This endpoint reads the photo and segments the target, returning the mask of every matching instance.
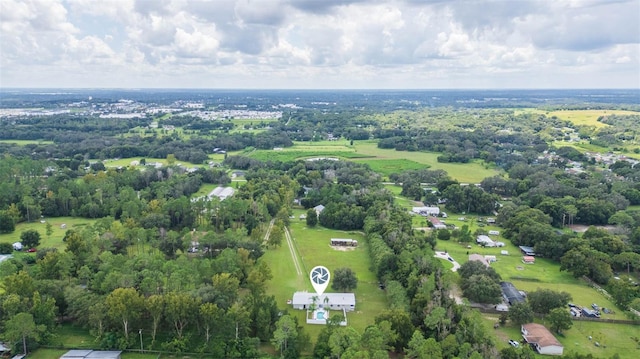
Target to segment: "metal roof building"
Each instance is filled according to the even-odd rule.
[[[509,282],[500,282],[501,287],[503,294],[504,299],[511,305],[525,301],[525,297],[521,294],[513,284]]]
[[[105,351],[83,350],[70,350],[62,356],[61,355],[60,359],[121,359],[121,351]]]

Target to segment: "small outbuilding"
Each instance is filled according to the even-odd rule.
[[[355,247],[359,244],[357,240],[340,238],[331,238],[330,243],[331,246],[338,246],[351,247]]]
[[[522,258],[522,262],[526,264],[534,264],[535,262],[535,257],[531,256],[523,256]]]
[[[486,235],[478,235],[476,239],[476,243],[479,245],[486,247],[496,247],[496,243],[489,237]]]
[[[21,251],[23,248],[23,246],[21,242],[16,242],[12,244],[13,249],[16,251]]]
[[[524,295],[519,291],[517,289],[511,282],[500,282],[504,300],[511,305],[513,305],[517,303],[521,303],[525,301]]]
[[[519,248],[524,255],[529,256],[535,256],[535,252],[533,247],[525,246],[519,246]]]
[[[534,348],[539,354],[546,355],[563,355],[563,346],[547,328],[540,324],[534,323],[529,323],[521,325],[521,332],[524,340]]]

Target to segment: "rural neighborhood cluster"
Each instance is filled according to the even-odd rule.
[[[486,91],[350,91],[96,90],[38,91],[5,91],[0,99],[0,358],[131,359],[162,358],[354,358],[529,359],[549,355],[570,359],[640,357],[640,97],[638,90]]]

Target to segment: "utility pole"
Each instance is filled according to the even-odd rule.
[[[140,340],[141,352],[144,352],[143,347],[142,331],[142,329],[139,329]]]

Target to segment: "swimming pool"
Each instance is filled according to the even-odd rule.
[[[326,314],[322,311],[318,311],[316,314],[316,319],[324,319],[324,314]]]

